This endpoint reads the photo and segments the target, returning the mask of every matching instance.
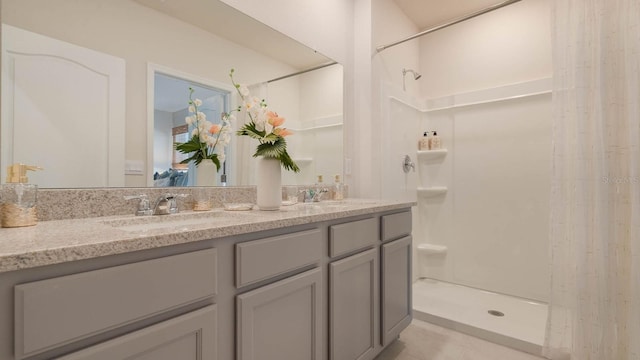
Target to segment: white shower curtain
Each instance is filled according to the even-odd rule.
[[[553,10],[554,90],[553,179],[551,218],[551,258],[552,288],[544,356],[553,359],[592,360],[621,360],[640,359],[640,51],[640,0],[555,0],[551,2]]]

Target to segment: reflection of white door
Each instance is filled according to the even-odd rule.
[[[44,166],[44,171],[30,175],[30,181],[44,187],[83,187],[124,186],[125,63],[123,59],[2,24],[2,103],[1,140],[2,152],[0,162],[3,179],[6,166],[15,162]]]

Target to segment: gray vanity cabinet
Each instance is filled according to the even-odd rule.
[[[171,319],[114,339],[73,353],[59,358],[59,360],[111,360],[115,359],[144,360],[217,360],[217,354],[216,340],[217,336],[216,305],[211,305],[202,309]]]
[[[83,360],[372,360],[411,322],[411,212],[403,208],[382,212],[369,213],[198,241],[9,272],[0,273],[0,360],[39,360],[48,359]]]
[[[397,240],[382,245],[381,254],[382,262],[381,266],[382,286],[382,305],[382,316],[381,320],[382,324],[382,345],[386,346],[399,336],[400,332],[410,324],[412,316],[411,285],[411,258],[412,254],[411,241],[411,236],[407,236]]]
[[[321,360],[322,352],[321,346],[322,338],[322,272],[317,268],[256,289],[237,296],[237,360],[282,360],[286,359],[307,360]]]
[[[378,302],[378,254],[377,249],[372,249],[329,264],[330,276],[330,311],[330,360],[353,360],[372,359],[376,348],[376,317]]]

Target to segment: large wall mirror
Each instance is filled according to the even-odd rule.
[[[216,0],[1,0],[2,32],[2,118],[0,124],[0,170],[4,181],[6,166],[14,162],[42,165],[46,170],[30,175],[31,181],[45,188],[196,185],[220,185],[222,172],[226,175],[226,185],[255,185],[253,146],[248,140],[234,136],[228,149],[225,166],[211,184],[197,184],[192,167],[178,165],[179,155],[172,151],[173,143],[183,138],[190,86],[195,89],[194,96],[201,98],[212,117],[239,104],[227,74],[234,67],[236,81],[249,85],[252,94],[266,100],[270,107],[286,119],[286,126],[295,133],[288,138],[289,152],[301,168],[301,173],[283,173],[283,184],[306,184],[315,182],[317,174],[329,177],[342,172],[343,121],[343,70],[340,64],[325,66],[333,61]],[[245,119],[239,116],[233,127],[237,129]]]

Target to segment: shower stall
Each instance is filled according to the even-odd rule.
[[[451,27],[411,43],[400,49],[388,50],[374,57],[374,72],[377,76],[377,91],[373,94],[380,100],[380,129],[393,129],[393,137],[383,134],[381,196],[388,199],[414,200],[418,203],[413,212],[414,258],[414,317],[534,354],[540,354],[544,340],[549,289],[548,258],[549,207],[551,171],[551,65],[548,33],[540,33],[541,28],[548,25],[549,2],[523,0],[518,4]],[[442,141],[442,149],[418,151],[418,141],[424,132],[437,131]],[[407,46],[419,54],[418,65],[400,63],[400,53],[412,51]],[[415,172],[404,173],[401,168],[406,154],[415,162]],[[405,73],[406,64],[423,75],[419,80]],[[410,84],[418,82],[419,91],[406,91]],[[536,68],[536,59],[545,64]],[[518,29],[506,34],[505,28]],[[390,14],[392,9],[386,8],[383,13]]]

